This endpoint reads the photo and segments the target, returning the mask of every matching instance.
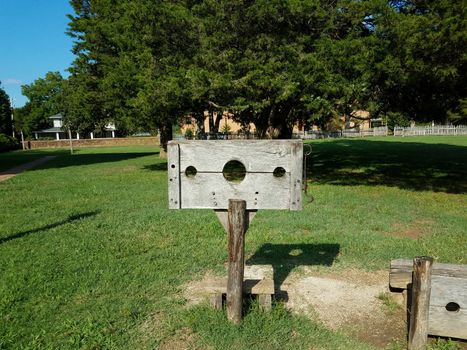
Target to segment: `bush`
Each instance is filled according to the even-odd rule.
[[[386,123],[388,127],[390,130],[394,130],[395,127],[406,127],[410,126],[410,118],[403,114],[398,112],[388,112],[386,115]]]
[[[13,138],[4,134],[0,134],[0,152],[4,152],[16,149],[18,149],[20,145],[19,144],[16,139]]]
[[[191,140],[193,138],[194,134],[192,129],[191,128],[187,128],[185,132],[185,135],[184,135],[186,139]]]

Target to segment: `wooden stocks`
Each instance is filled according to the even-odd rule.
[[[431,257],[422,256],[414,258],[413,263],[412,303],[410,314],[410,321],[408,345],[408,350],[421,350],[426,348],[427,337],[428,333],[428,319],[431,289],[431,276],[433,260]]]
[[[248,224],[248,218],[246,210],[246,202],[243,200],[236,200],[230,199],[228,210],[228,244],[229,262],[228,271],[227,294],[227,315],[228,319],[237,324],[241,322],[242,314],[242,297],[243,289],[244,267],[244,240],[245,234]]]

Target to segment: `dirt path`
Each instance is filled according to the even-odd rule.
[[[35,160],[9,169],[3,172],[0,172],[0,182],[4,181],[22,172],[36,167],[47,162],[52,159],[56,158],[56,156],[46,156]]]

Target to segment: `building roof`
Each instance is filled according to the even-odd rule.
[[[35,133],[50,133],[65,132],[59,127],[54,127],[46,129],[32,131]]]
[[[63,117],[61,113],[59,113],[54,115],[53,115],[48,118],[50,119],[62,119]]]

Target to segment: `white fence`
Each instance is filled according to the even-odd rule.
[[[384,127],[378,127],[367,129],[357,130],[359,129],[348,129],[332,131],[306,131],[302,133],[294,133],[292,138],[309,139],[334,138],[352,138],[356,137],[379,136],[387,136],[389,131],[385,125]]]
[[[403,127],[394,127],[394,136],[416,136],[439,135],[467,135],[467,125],[461,125],[457,126],[449,125],[436,125],[432,126],[425,126]]]

